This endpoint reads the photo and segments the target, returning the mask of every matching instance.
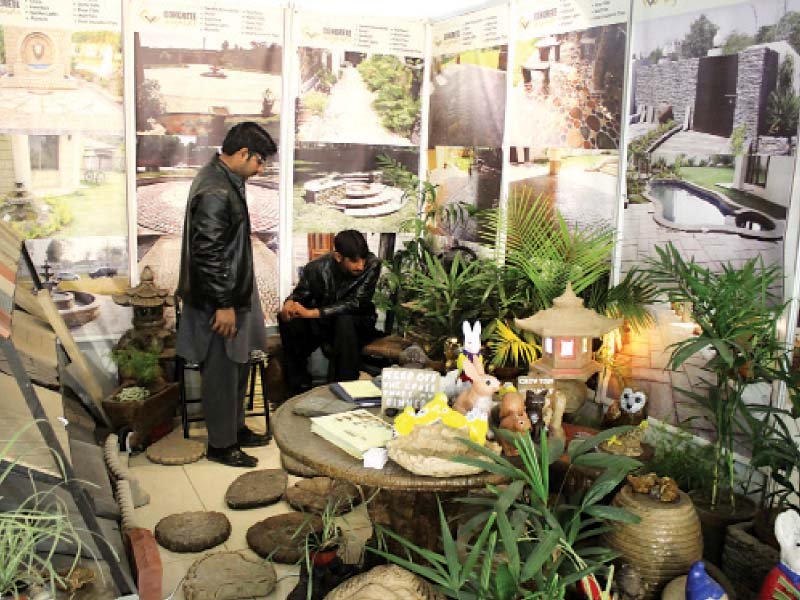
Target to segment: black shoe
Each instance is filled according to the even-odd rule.
[[[220,463],[229,466],[251,468],[257,466],[258,459],[243,452],[237,444],[226,448],[217,448],[209,446],[207,452],[207,456],[208,460]]]
[[[237,435],[237,442],[240,447],[258,447],[267,445],[271,441],[271,436],[269,433],[265,434],[259,434],[245,427],[240,429]]]

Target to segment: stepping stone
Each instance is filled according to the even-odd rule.
[[[161,546],[173,552],[198,552],[212,548],[226,541],[231,534],[231,524],[223,513],[211,511],[194,511],[170,515],[160,520],[155,528],[155,538]]]
[[[201,459],[205,454],[205,445],[200,442],[183,438],[181,433],[166,436],[148,447],[146,451],[146,456],[150,461],[158,464],[171,465],[180,465],[192,463]]]
[[[246,555],[240,552],[221,552],[204,556],[191,565],[187,572],[183,585],[183,592],[185,600],[237,600],[247,598],[263,598],[272,592],[276,585],[277,579],[276,572],[272,564],[261,559]]]
[[[293,512],[270,517],[257,523],[249,528],[246,535],[248,546],[257,554],[263,558],[269,558],[274,562],[289,564],[298,563],[305,555],[305,542],[306,536],[310,531],[320,532],[322,528],[322,520],[317,516]]]
[[[431,584],[414,574],[396,565],[380,565],[364,573],[354,576],[341,584],[325,596],[325,600],[444,600],[443,595],[436,591]]]
[[[333,504],[337,516],[351,511],[352,507],[361,503],[361,496],[357,487],[350,483],[325,477],[316,477],[299,481],[294,485],[286,490],[286,499],[291,506],[299,511],[309,513],[322,514],[329,501]]]
[[[311,478],[320,476],[319,472],[312,468],[307,466],[288,455],[282,453],[280,454],[281,462],[281,466],[290,474],[300,477]]]
[[[280,469],[269,469],[248,472],[237,478],[229,487],[225,495],[225,500],[228,507],[232,509],[249,509],[269,505],[278,501],[286,490],[288,482],[288,476],[286,472]]]
[[[309,396],[299,401],[293,408],[292,412],[297,415],[307,417],[324,416],[353,410],[357,407],[352,403],[346,402],[337,398],[318,396]]]

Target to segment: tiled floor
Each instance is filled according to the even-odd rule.
[[[136,510],[135,515],[138,525],[152,530],[161,518],[174,513],[197,510],[219,511],[225,513],[231,523],[232,533],[226,543],[203,553],[175,553],[159,547],[164,571],[163,582],[163,593],[165,597],[175,591],[173,598],[179,600],[183,599],[181,581],[189,567],[200,557],[213,552],[242,550],[251,553],[246,542],[246,532],[250,526],[267,517],[293,511],[285,501],[266,507],[250,510],[229,510],[225,504],[224,495],[230,483],[247,471],[243,469],[224,466],[204,459],[184,466],[165,466],[151,463],[143,453],[130,459],[130,471],[150,494],[151,503]],[[372,533],[365,507],[361,506],[351,513],[340,518],[342,530],[353,540],[347,547],[348,558],[359,555],[361,545]],[[266,600],[283,600],[297,583],[298,566],[275,564],[278,580],[277,588]],[[260,460],[257,469],[281,468],[279,450],[273,440],[267,447],[246,450]],[[204,430],[192,429],[192,439],[204,440]],[[255,430],[263,426],[262,418],[253,418],[249,425]],[[289,486],[300,478],[289,475]],[[171,435],[182,435],[177,428]]]

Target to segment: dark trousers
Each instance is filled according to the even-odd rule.
[[[208,445],[217,448],[225,448],[237,443],[237,433],[244,425],[245,414],[244,403],[248,383],[249,365],[234,362],[227,356],[224,338],[213,333],[207,355],[200,369],[202,377],[202,403],[208,436]]]
[[[279,328],[283,349],[284,375],[288,390],[292,395],[310,384],[310,376],[307,370],[308,357],[321,346],[333,365],[333,373],[335,381],[348,381],[358,379],[361,348],[376,336],[375,325],[375,317],[371,315],[364,316],[347,314],[333,317],[314,319],[296,318],[285,322],[279,315]]]

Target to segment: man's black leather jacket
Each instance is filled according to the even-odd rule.
[[[222,163],[217,155],[199,171],[191,185],[184,226],[178,294],[184,301],[198,308],[214,309],[225,308],[246,309],[250,307],[253,284],[253,262],[250,235],[250,221],[244,194],[244,181]]]
[[[335,260],[332,252],[309,262],[304,268],[299,281],[289,298],[302,304],[307,308],[319,308],[321,317],[330,317],[342,314],[375,316],[375,306],[372,300],[381,269],[381,262],[372,252],[367,257],[364,271],[355,279],[343,272]]]

